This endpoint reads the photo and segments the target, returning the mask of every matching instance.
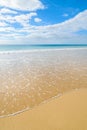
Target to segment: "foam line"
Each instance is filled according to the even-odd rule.
[[[53,51],[59,51],[68,50],[66,51],[73,50],[85,50],[83,49],[87,50],[87,48],[61,48],[53,49],[55,48],[51,49],[50,48],[48,49],[39,49],[25,50],[19,50],[9,51],[11,50],[7,51],[0,51],[0,54],[4,54],[17,53],[27,53],[36,52],[40,52]]]

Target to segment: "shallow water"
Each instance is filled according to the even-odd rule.
[[[23,111],[27,109],[30,109],[53,97],[64,93],[65,92],[72,90],[72,89],[85,88],[87,87],[87,49],[76,49],[72,48],[74,49],[56,49],[47,51],[39,51],[41,50],[36,51],[18,52],[9,52],[4,53],[4,52],[0,54],[0,116],[5,116],[17,113]]]

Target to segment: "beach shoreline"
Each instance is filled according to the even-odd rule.
[[[19,129],[20,130],[25,130],[23,129],[30,130],[37,130],[35,129],[42,130],[40,129],[45,130],[43,129],[50,130],[54,130],[52,129],[59,130],[67,130],[74,129],[85,130],[87,127],[87,110],[87,104],[86,100],[87,96],[87,89],[83,89],[83,88],[77,91],[73,91],[66,93],[60,97],[58,98],[53,99],[46,103],[38,106],[31,110],[26,111],[22,113],[18,114],[17,115],[3,118],[0,118],[0,129],[3,130],[11,130],[11,129],[15,130]]]
[[[84,49],[77,49],[79,50],[72,49],[72,51],[69,49],[61,50],[59,49],[57,50],[53,49],[55,50],[43,51],[39,52],[39,50],[38,49],[38,53],[34,52],[30,53],[31,52],[22,53],[16,52],[18,53],[0,54],[0,81],[1,85],[0,94],[0,105],[1,103],[0,111],[0,115],[1,117],[10,115],[14,115],[18,113],[20,113],[26,110],[31,109],[45,102],[47,102],[52,98],[57,97],[66,92],[71,91],[74,89],[87,88],[87,80],[86,82],[87,74],[87,51]]]
[[[53,98],[54,98],[64,94],[63,93],[77,89],[83,88],[87,88],[87,83],[86,79],[87,75],[87,66],[86,68],[87,62],[87,54],[86,56],[87,51],[84,49],[78,49],[76,50],[74,49],[67,51],[67,49],[62,50],[58,49],[58,50],[53,49],[51,52],[51,50],[47,51],[43,51],[36,53],[28,53],[30,52],[22,53],[18,53],[20,52],[14,53],[5,54],[0,54],[0,72],[1,70],[0,77],[1,86],[0,93],[0,105],[1,103],[0,111],[0,115],[1,117],[11,115],[15,115],[24,111],[31,109],[44,103],[45,102],[47,102]]]
[[[28,50],[30,49],[26,50],[11,50],[7,51],[9,50],[4,51],[0,51],[0,54],[6,54],[19,53],[26,53],[39,52],[45,52],[49,51],[47,52],[52,51],[61,51],[68,50],[66,51],[73,50],[87,50],[87,47],[83,47],[77,48],[74,47],[70,48],[55,48],[51,49],[53,48],[49,48],[45,49],[47,48],[41,49],[32,49]]]
[[[76,88],[71,90],[57,95],[52,97],[47,100],[44,101],[37,105],[32,108],[27,108],[21,111],[19,111],[15,113],[7,115],[0,116],[0,118],[9,118],[11,116],[16,116],[27,111],[32,111],[34,109],[38,109],[36,108],[47,103],[52,102],[52,101],[62,97],[63,96],[67,94],[72,93],[83,90],[85,91],[86,90],[87,92],[87,88],[83,88],[85,87],[81,88]]]

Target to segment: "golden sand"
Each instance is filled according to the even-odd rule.
[[[87,88],[86,73],[86,71],[79,72],[66,69],[68,70],[68,75],[67,72],[63,72],[61,69],[61,73],[55,72],[55,75],[52,74],[54,74],[51,69],[48,68],[47,70],[43,70],[39,72],[40,77],[38,79],[36,74],[36,79],[33,79],[33,77],[31,75],[27,74],[23,74],[25,78],[21,78],[19,80],[17,75],[16,77],[16,75],[13,77],[10,76],[10,81],[9,81],[5,79],[6,83],[7,81],[8,88],[3,91],[3,93],[0,93],[0,116],[7,116],[11,114],[16,114],[14,113],[19,112],[23,110],[30,109],[36,106],[37,106],[43,102],[48,100],[53,97],[60,95],[66,92],[71,91],[74,89],[85,88]],[[15,78],[17,82],[14,82],[14,86],[13,88],[13,83],[10,82],[15,79],[13,78],[15,77]],[[33,80],[30,82],[24,79],[31,79]],[[30,84],[27,86],[26,88],[26,84]],[[42,77],[41,74],[41,73],[43,73]],[[3,85],[2,90],[4,87]],[[51,72],[52,72],[52,73],[48,73]],[[2,84],[4,81],[1,83]]]
[[[0,130],[87,130],[87,89],[80,89],[75,91],[69,92],[67,93],[58,98],[52,99],[51,101],[34,108],[33,109],[22,113],[14,116],[2,118],[0,118]]]
[[[6,54],[4,53],[0,54],[0,117],[2,117],[15,114],[20,113],[20,111],[28,110],[37,106],[43,102],[48,100],[52,98],[53,97],[64,94],[66,92],[74,90],[72,89],[87,88],[87,50],[83,49],[79,50],[71,49],[73,50],[64,50],[42,51],[34,52],[18,53],[20,52]]]
[[[87,50],[82,49],[84,50],[58,50],[42,52],[20,53],[4,54],[0,54],[0,130],[87,130],[87,101],[86,103],[87,95]],[[58,98],[58,94],[62,96]],[[51,99],[55,97],[56,96],[57,98],[53,99]],[[48,102],[46,103],[42,104],[44,103],[42,102]],[[11,116],[15,114],[17,115],[13,116]],[[27,111],[24,110],[27,109]],[[5,117],[8,116],[10,117]]]

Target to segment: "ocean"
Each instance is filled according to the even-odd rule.
[[[27,50],[31,50],[44,49],[58,49],[71,48],[86,48],[87,46],[87,44],[40,44],[34,45],[30,45],[24,44],[26,45],[0,45],[0,51],[18,51]]]

